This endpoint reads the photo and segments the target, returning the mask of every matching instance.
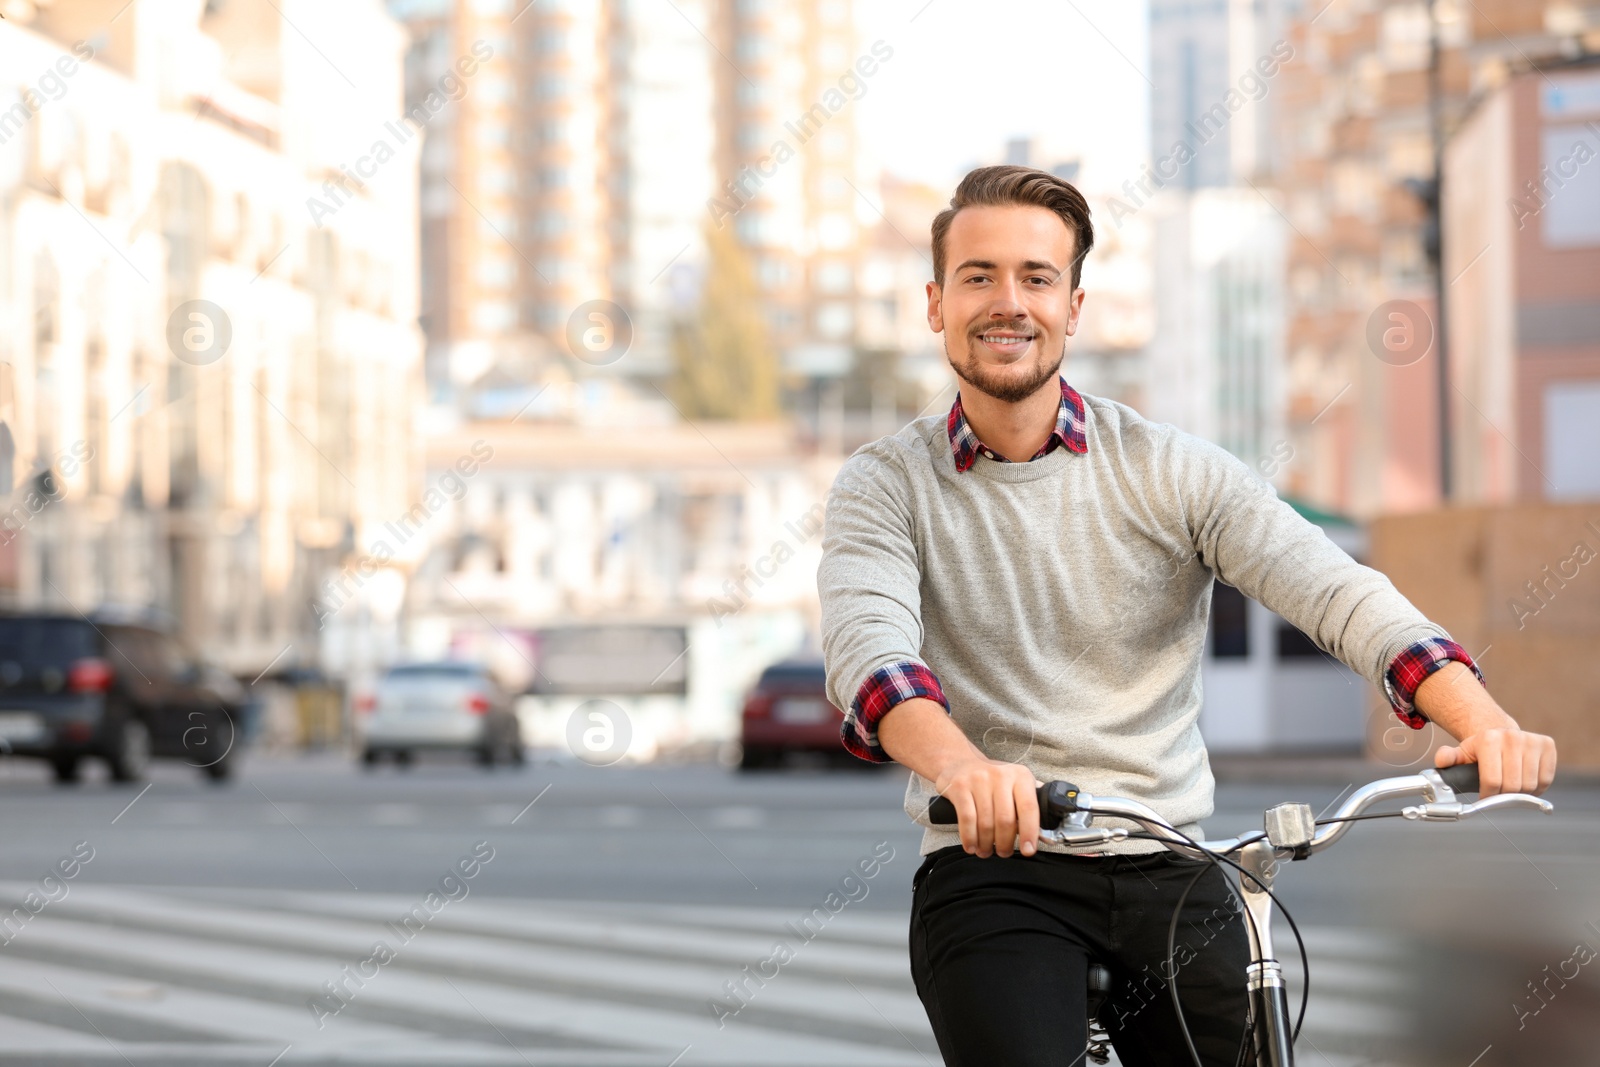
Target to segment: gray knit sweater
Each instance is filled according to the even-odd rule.
[[[1277,612],[1358,673],[1378,685],[1393,658],[1414,641],[1447,635],[1421,615],[1382,574],[1356,563],[1277,496],[1247,465],[1218,447],[1103,398],[1086,396],[1087,452],[1059,449],[1028,463],[1004,463],[980,457],[967,472],[956,471],[943,414],[922,419],[856,452],[843,466],[829,495],[819,584],[828,691],[837,706],[850,710],[864,681],[877,669],[906,660],[924,664],[939,678],[954,721],[991,758],[1022,762],[1041,780],[1066,779],[1093,793],[1138,798],[1191,836],[1213,809],[1214,781],[1199,728],[1201,666],[1214,576]],[[934,784],[913,774],[906,795],[906,813],[925,827],[923,854],[960,842],[954,829],[930,828],[923,815]],[[1150,852],[1161,845],[1132,839],[1088,851]]]

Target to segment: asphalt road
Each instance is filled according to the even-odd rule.
[[[904,969],[904,925],[920,835],[899,810],[904,777],[897,769],[739,774],[713,765],[597,768],[536,759],[522,769],[486,771],[445,758],[363,772],[339,756],[247,760],[238,781],[222,788],[201,781],[192,769],[158,764],[148,786],[116,786],[95,777],[70,790],[53,786],[40,766],[0,760],[0,895],[20,903],[30,889],[62,893],[50,874],[72,868],[65,895],[20,928],[0,930],[0,1063],[914,1063],[937,1061]],[[1593,1063],[1600,986],[1574,954],[1575,942],[1600,948],[1600,786],[1574,780],[1553,789],[1557,814],[1507,813],[1455,825],[1421,825],[1398,819],[1359,824],[1335,849],[1286,868],[1278,882],[1311,947],[1313,1007],[1301,1049],[1337,1067],[1376,1062]],[[467,887],[472,893],[335,1025],[324,1024],[296,1039],[316,976],[355,956],[328,948],[353,933],[337,923],[369,923],[421,900],[464,859],[489,852]],[[762,942],[809,911],[867,858],[883,862],[794,978],[752,1008],[735,1025],[701,1033],[741,936]],[[1351,785],[1392,771],[1354,765],[1255,766],[1248,781],[1223,782],[1216,816],[1206,824],[1213,837],[1259,827],[1262,808],[1282,800],[1303,800],[1321,810]],[[409,1003],[403,981],[450,983],[454,938],[524,939],[532,951],[506,961],[502,987],[419,989]],[[448,1022],[417,1022],[453,990],[473,998]],[[618,1023],[604,1013],[626,1002],[639,1035],[614,1049]],[[587,950],[617,929],[635,929],[628,947],[606,947],[600,958]],[[573,952],[572,973],[542,974],[538,962]],[[639,988],[642,964],[681,969]],[[511,1026],[542,1007],[549,1024]],[[207,1008],[184,998],[222,998]]]

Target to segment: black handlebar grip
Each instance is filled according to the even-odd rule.
[[[1079,792],[1076,786],[1067,782],[1057,781],[1038,786],[1037,795],[1041,828],[1055,830],[1066,816],[1077,811],[1076,799]],[[931,799],[927,812],[929,822],[935,825],[954,825],[958,823],[958,817],[952,802],[941,795]]]
[[[1455,793],[1478,793],[1480,789],[1478,763],[1464,763],[1441,769],[1435,769],[1442,779]]]

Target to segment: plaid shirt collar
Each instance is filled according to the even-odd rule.
[[[1073,452],[1086,453],[1087,447],[1084,403],[1081,396],[1060,377],[1061,398],[1055,429],[1032,459],[1039,459],[1063,445]],[[966,420],[959,392],[947,418],[947,428],[957,472],[966,472],[980,455],[996,462],[1011,462],[1003,456],[989,449],[979,440]]]

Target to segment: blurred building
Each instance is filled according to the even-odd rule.
[[[1232,587],[1219,582],[1214,585],[1207,645],[1202,665],[1204,695],[1199,724],[1209,751],[1234,753],[1337,751],[1349,754],[1359,749],[1368,733],[1400,725],[1386,705],[1376,707],[1377,690],[1344,665],[1326,653],[1294,625]],[[1329,540],[1358,560],[1366,562],[1369,548],[1367,530],[1342,518],[1290,501],[1297,511],[1320,527]]]
[[[1600,5],[1559,0],[1439,0],[1431,6],[1413,2],[1316,5],[1292,25],[1289,38],[1299,59],[1285,68],[1280,132],[1287,159],[1278,178],[1285,213],[1293,225],[1287,273],[1289,438],[1297,459],[1286,470],[1290,491],[1328,507],[1359,515],[1428,508],[1440,502],[1436,320],[1425,201],[1435,166],[1428,91],[1434,39],[1438,45],[1439,119],[1445,140],[1455,135],[1477,98],[1497,90],[1511,71],[1529,63],[1576,58],[1600,50]],[[1456,379],[1447,391],[1456,437],[1475,441],[1490,433],[1517,440],[1503,404],[1474,410],[1468,398],[1481,395],[1483,386]],[[1468,237],[1444,233],[1447,299],[1464,302],[1471,273],[1520,251],[1490,250],[1475,267],[1468,264],[1479,249],[1450,248]],[[1477,484],[1527,484],[1528,476],[1480,471]],[[1473,343],[1469,334],[1452,333],[1449,347]],[[1506,211],[1500,202],[1480,205],[1484,215]]]
[[[1583,61],[1519,70],[1477,99],[1447,148],[1444,179],[1445,275],[1453,280],[1449,302],[1451,377],[1459,396],[1452,417],[1457,501],[1475,503],[1546,500],[1600,499],[1600,55]]]
[[[1222,445],[1273,479],[1284,465],[1282,366],[1283,348],[1285,224],[1267,183],[1276,158],[1271,133],[1286,64],[1295,56],[1283,33],[1299,4],[1293,0],[1153,0],[1150,11],[1151,162],[1114,192],[1113,221],[1122,230],[1142,220],[1151,230],[1155,327],[1143,369],[1140,409],[1149,417],[1174,424]]]
[[[434,382],[463,384],[508,361],[523,366],[578,356],[598,375],[623,374],[659,382],[671,374],[672,328],[692,315],[707,265],[706,228],[735,231],[762,291],[768,324],[786,368],[800,380],[814,420],[819,387],[852,369],[857,339],[854,299],[861,237],[853,106],[893,48],[857,45],[850,0],[691,0],[658,6],[603,0],[574,4],[461,3],[456,0],[389,0],[391,10],[413,30],[411,104],[476,40],[489,41],[496,57],[447,107],[450,119],[423,164],[425,325]],[[614,365],[571,350],[596,313],[606,330],[631,333],[627,356]]]
[[[716,88],[714,214],[713,225],[732,225],[751,256],[768,308],[770,331],[790,371],[814,379],[837,377],[849,370],[857,328],[852,297],[859,268],[860,240],[856,135],[853,101],[869,90],[871,79],[894,54],[884,41],[864,49],[856,40],[851,0],[716,0],[711,36],[720,54],[713,66]]]
[[[421,465],[410,420],[420,380],[415,223],[417,129],[401,118],[403,35],[375,0],[322,4],[293,0],[127,4],[105,0],[7,4],[0,45],[0,412],[16,450],[6,475],[3,593],[12,603],[89,610],[105,605],[169,614],[190,642],[241,672],[315,656],[313,594],[322,575],[371,524],[404,508]]]
[[[1153,206],[1155,333],[1148,352],[1141,410],[1152,419],[1170,422],[1226,448],[1273,481],[1294,459],[1284,436],[1282,376],[1283,351],[1285,226],[1260,191],[1240,185],[1173,192],[1171,201]]]
[[[408,553],[413,544],[422,555],[405,600],[405,647],[422,656],[466,651],[489,660],[516,687],[533,693],[522,710],[531,737],[558,745],[568,717],[584,699],[610,699],[627,709],[645,755],[656,745],[733,736],[739,696],[761,668],[812,641],[819,627],[814,580],[821,549],[823,501],[839,462],[800,449],[788,424],[684,424],[666,407],[632,401],[619,383],[581,381],[549,387],[536,406],[514,420],[467,422],[430,438],[428,491],[410,512],[397,514],[362,551],[368,556]],[[330,649],[330,660],[358,673],[387,659],[350,646]],[[322,609],[334,620],[346,610],[343,594],[329,585]]]

